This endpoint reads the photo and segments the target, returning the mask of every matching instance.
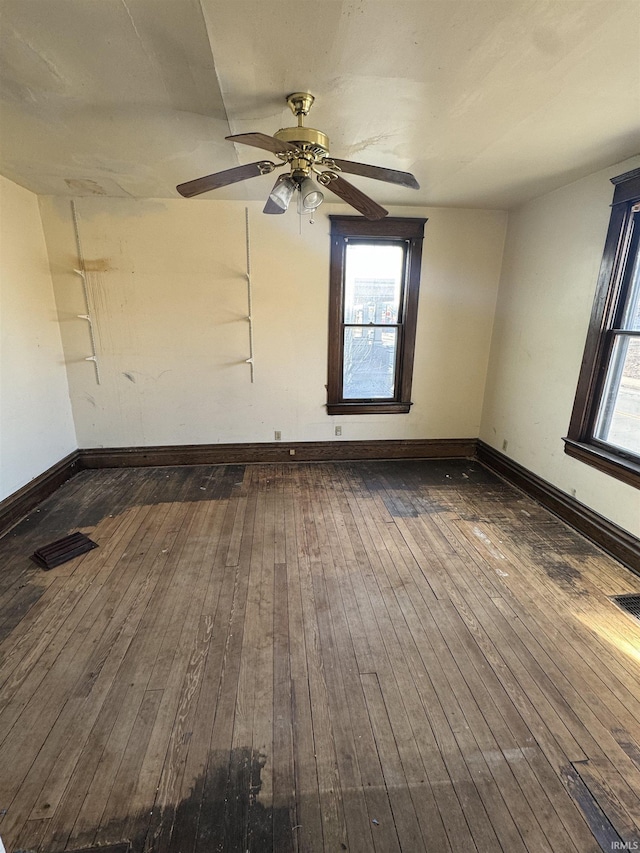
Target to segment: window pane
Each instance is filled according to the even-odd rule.
[[[596,424],[595,438],[640,456],[640,338],[619,335],[616,340]]]
[[[349,327],[344,329],[343,392],[343,399],[393,399],[395,394],[395,370],[398,328],[369,328]]]
[[[622,321],[622,328],[636,331],[640,330],[640,251],[638,251],[638,242],[636,242],[636,253],[631,274],[629,285],[627,301]]]
[[[346,251],[345,285],[344,296],[344,323],[397,323],[401,297],[402,281],[404,266],[404,246],[398,243],[373,245],[365,243],[348,243]]]

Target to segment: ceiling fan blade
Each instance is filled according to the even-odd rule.
[[[254,163],[232,168],[180,184],[176,188],[181,195],[188,198],[219,188],[273,171],[276,165],[268,161],[259,161]]]
[[[322,175],[326,175],[331,174],[336,176],[327,180],[327,184],[320,180],[321,185],[325,186],[357,210],[369,220],[378,220],[384,218],[389,212],[379,205],[372,199],[347,181],[333,173],[324,172]]]
[[[419,184],[413,174],[406,172],[339,159],[331,157],[330,159],[345,173],[358,175],[396,184],[410,188],[419,189]]]
[[[273,187],[270,195],[263,209],[263,213],[268,214],[283,214],[288,208],[288,203],[285,208],[278,204],[271,198],[271,194],[284,182],[290,180],[289,174],[281,174],[278,178]]]
[[[239,134],[224,137],[228,140],[238,143],[249,145],[269,151],[273,153],[283,153],[287,151],[296,151],[298,147],[293,144],[259,132],[251,132],[253,133]]]

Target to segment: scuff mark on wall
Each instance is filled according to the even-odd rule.
[[[106,259],[85,260],[84,261],[84,268],[86,272],[107,272],[112,270],[110,262]]]
[[[136,376],[140,376],[146,379],[156,382],[165,374],[173,371],[170,369],[166,369],[157,374],[154,374],[146,372],[131,370],[133,371],[123,371],[122,374],[133,383],[137,382]]]

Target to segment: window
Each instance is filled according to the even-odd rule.
[[[640,168],[613,179],[615,187],[611,216],[572,417],[565,445],[565,452],[632,485],[640,486]]]
[[[421,252],[425,218],[388,218],[378,221],[369,221],[361,217],[331,216],[331,249],[329,317],[328,414],[408,413],[411,405],[411,387],[417,315]]]

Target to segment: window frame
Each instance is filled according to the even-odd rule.
[[[411,394],[421,269],[422,245],[426,218],[387,217],[382,220],[370,221],[358,216],[330,215],[331,229],[330,277],[329,286],[329,321],[327,411],[328,415],[351,414],[407,414],[412,406]],[[406,244],[406,260],[402,299],[398,314],[403,322],[397,324],[398,332],[396,359],[395,397],[386,399],[365,398],[356,400],[343,398],[344,327],[354,325],[344,322],[344,279],[346,263],[346,249],[350,240],[380,242],[402,242]]]
[[[639,251],[638,233],[640,229],[640,168],[610,179],[615,187],[611,214],[577,387],[568,433],[565,439],[565,453],[636,488],[640,488],[640,457],[629,451],[620,449],[597,438],[594,434],[602,397],[606,386],[611,355],[616,337],[628,333],[618,328],[631,284],[631,270],[635,257],[632,247]]]

